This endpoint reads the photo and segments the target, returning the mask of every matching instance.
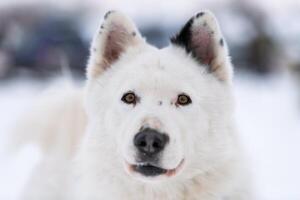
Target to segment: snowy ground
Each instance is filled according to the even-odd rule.
[[[265,79],[260,79],[243,75],[236,78],[235,85],[237,101],[237,117],[239,128],[242,134],[242,138],[246,150],[249,155],[253,173],[254,186],[258,194],[257,200],[300,200],[300,124],[300,101],[297,102],[296,87],[288,76],[272,77]],[[0,83],[0,147],[2,147],[8,140],[10,127],[14,126],[14,121],[20,113],[33,103],[33,99],[47,86],[35,82],[22,80],[9,84]],[[4,153],[4,149],[0,148],[0,200],[13,200],[17,199],[24,184],[29,176],[29,173],[37,162],[40,156],[35,147],[30,146],[22,150],[19,154],[14,156]]]

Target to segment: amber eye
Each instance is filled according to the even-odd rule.
[[[128,92],[124,94],[121,99],[124,103],[129,104],[136,104],[137,99],[136,95],[132,92]]]
[[[182,94],[178,95],[178,96],[176,104],[179,105],[183,105],[181,106],[187,105],[191,103],[192,103],[192,102],[189,96],[184,94]]]

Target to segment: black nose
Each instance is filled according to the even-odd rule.
[[[150,128],[146,128],[138,133],[134,138],[134,144],[138,150],[142,153],[146,154],[148,156],[152,156],[161,152],[164,148],[169,139],[169,137],[165,134],[161,133],[156,130]]]

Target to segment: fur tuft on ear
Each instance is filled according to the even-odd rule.
[[[87,69],[87,74],[88,78],[96,77],[111,66],[115,62],[119,59],[122,54],[131,47],[134,47],[144,42],[144,40],[141,36],[139,32],[134,24],[128,17],[121,13],[117,11],[109,11],[104,15],[104,19],[102,24],[95,35],[91,45],[90,52],[90,56]]]
[[[223,37],[216,19],[213,14],[209,11],[204,11],[198,13],[187,22],[184,27],[180,30],[178,34],[171,38],[171,43],[182,48],[184,48],[187,53],[192,55],[200,64],[208,67],[208,71],[212,73],[220,80],[224,81],[231,80],[232,74],[232,68],[230,60],[228,56],[228,51]]]

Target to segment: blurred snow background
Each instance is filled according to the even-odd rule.
[[[0,200],[17,200],[21,191],[33,168],[41,156],[36,147],[32,146],[25,147],[19,154],[10,154],[6,152],[4,146],[9,140],[11,128],[17,125],[15,121],[21,113],[33,104],[35,98],[50,85],[60,80],[62,64],[70,66],[73,75],[78,81],[82,80],[90,40],[99,23],[102,16],[107,10],[116,9],[121,10],[131,16],[149,41],[159,47],[167,45],[169,37],[173,34],[195,13],[202,9],[211,9],[217,16],[229,45],[236,71],[235,84],[235,90],[237,101],[237,118],[242,140],[249,158],[253,174],[254,187],[257,194],[257,200],[300,200],[300,57],[300,2],[291,0],[240,1],[236,0],[194,0],[186,1],[182,0],[164,1],[159,0],[145,1],[132,0],[126,1],[116,0],[98,1],[94,0],[80,1],[62,0],[58,2],[33,0],[1,0],[0,5],[0,162]]]

